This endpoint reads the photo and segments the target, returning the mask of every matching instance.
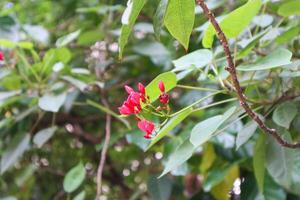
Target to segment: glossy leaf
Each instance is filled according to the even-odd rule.
[[[144,6],[146,2],[146,0],[128,0],[127,3],[127,7],[124,12],[122,18],[122,24],[121,33],[119,39],[119,58],[122,58],[124,48],[128,41],[129,36],[132,30],[134,24],[139,14]]]
[[[284,66],[285,65],[291,64],[292,53],[286,49],[285,49],[280,48],[275,50],[266,56],[259,59],[255,62],[251,64],[242,65],[238,66],[237,70],[243,71],[247,71],[266,70]]]
[[[185,162],[191,157],[194,152],[195,148],[194,147],[190,142],[189,140],[185,140],[169,157],[169,158],[162,173],[159,177],[161,177],[163,176],[172,170],[183,164]]]
[[[284,127],[288,129],[289,128],[292,121],[296,116],[297,112],[297,107],[294,103],[290,102],[286,102],[278,106],[273,113],[273,114],[272,118],[274,122],[280,126]]]
[[[250,139],[255,132],[258,126],[256,122],[255,121],[251,121],[247,123],[243,128],[243,129],[238,132],[236,140],[236,149],[238,149]]]
[[[165,82],[164,83],[166,92],[167,92],[176,87],[177,83],[176,74],[172,72],[166,72],[159,75],[149,83],[146,87],[146,93],[149,97],[151,102],[155,101],[159,96],[161,92],[160,91],[158,87],[158,83],[161,81]]]
[[[70,193],[76,190],[81,184],[84,180],[85,179],[86,171],[84,167],[83,163],[80,162],[67,173],[64,179],[63,183],[63,187],[66,192]]]
[[[83,191],[81,192],[74,197],[73,200],[84,200],[86,195],[85,191]]]
[[[181,57],[180,58],[173,61],[175,68],[173,71],[178,71],[196,68],[202,68],[212,62],[212,60],[213,56],[211,51],[207,49],[199,49]]]
[[[165,16],[164,23],[166,27],[174,38],[178,40],[184,47],[186,49],[188,49],[190,37],[191,34],[194,26],[195,12],[195,1],[191,0],[169,0],[168,6],[167,9]]]
[[[160,2],[158,6],[155,14],[153,20],[153,26],[156,38],[159,40],[160,40],[160,36],[164,23],[164,19],[169,0],[160,0]]]
[[[230,13],[221,21],[220,26],[223,31],[228,38],[235,38],[249,25],[253,18],[258,12],[260,10],[261,4],[262,6],[261,0],[249,0],[246,4],[238,8]],[[205,32],[202,42],[204,47],[207,48],[211,48],[213,43],[215,32],[215,31],[211,23]]]

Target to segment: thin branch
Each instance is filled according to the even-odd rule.
[[[231,54],[229,47],[229,45],[226,37],[220,26],[216,20],[213,13],[211,11],[207,6],[204,0],[196,0],[197,4],[202,8],[205,15],[209,20],[214,28],[217,34],[217,36],[224,50],[225,56],[226,54],[227,65],[228,65],[225,69],[230,73],[233,85],[237,94],[239,101],[241,105],[244,109],[247,114],[255,121],[264,132],[272,136],[277,140],[280,145],[285,147],[292,148],[300,148],[300,142],[290,143],[282,138],[281,137],[279,133],[274,129],[267,127],[266,125],[260,118],[251,108],[247,102],[246,97],[243,93],[243,91],[238,80],[236,70]]]
[[[111,131],[111,115],[107,113],[106,118],[105,139],[103,148],[101,152],[101,157],[98,168],[97,173],[97,194],[95,199],[98,200],[100,200],[101,191],[102,183],[102,175],[105,163],[107,151],[108,151],[110,139]],[[108,107],[108,105],[107,101],[103,100],[103,104],[107,107]]]

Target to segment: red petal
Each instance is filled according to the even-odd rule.
[[[160,81],[158,85],[159,88],[162,93],[166,92],[165,91],[165,86],[163,82],[164,81]]]
[[[128,94],[132,94],[130,93],[134,92],[133,88],[129,87],[131,86],[125,85],[125,89]]]

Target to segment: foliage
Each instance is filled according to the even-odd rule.
[[[230,75],[226,70],[226,55],[217,37],[217,33],[195,0],[130,0],[126,1],[112,0],[98,0],[80,1],[71,0],[49,1],[28,0],[12,1],[5,0],[0,2],[0,106],[2,114],[0,120],[0,199],[94,199],[99,182],[97,172],[102,150],[108,146],[101,187],[103,199],[240,199],[298,199],[300,195],[300,150],[283,147],[270,135],[261,130],[256,122],[251,119],[241,106]],[[277,130],[285,141],[294,142],[300,139],[299,91],[300,63],[299,41],[300,31],[300,5],[298,0],[205,0],[212,11],[229,41],[229,45],[243,93],[251,107],[268,126]],[[142,103],[139,114],[155,125],[154,131],[148,135],[151,139],[146,140],[136,125],[136,117],[119,115],[118,109],[126,98],[124,85],[136,86],[140,82],[146,86],[147,105]],[[111,137],[108,144],[104,143],[107,132],[107,115],[112,116]],[[161,94],[167,95],[169,101],[164,106],[161,100]],[[157,86],[162,80],[166,91]]]

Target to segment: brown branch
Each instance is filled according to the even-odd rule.
[[[202,8],[205,15],[209,20],[214,28],[217,34],[217,36],[219,40],[220,41],[225,53],[228,66],[225,69],[229,72],[236,92],[240,103],[241,105],[244,109],[247,114],[255,121],[264,132],[272,136],[277,140],[280,145],[285,147],[292,148],[300,148],[300,142],[290,143],[282,138],[281,137],[279,133],[274,129],[267,127],[266,125],[260,118],[251,108],[247,102],[246,97],[243,93],[243,91],[238,80],[235,65],[233,61],[229,47],[229,45],[226,37],[220,26],[216,20],[213,13],[211,11],[207,6],[204,0],[196,0],[197,4]]]
[[[102,151],[101,152],[101,157],[98,168],[97,173],[97,189],[96,200],[100,200],[101,191],[102,183],[102,175],[105,163],[106,158],[106,154],[108,150],[109,146],[111,131],[111,115],[109,114],[107,114],[106,117],[105,139]],[[108,104],[106,100],[103,100],[103,104],[107,107],[108,107]]]

